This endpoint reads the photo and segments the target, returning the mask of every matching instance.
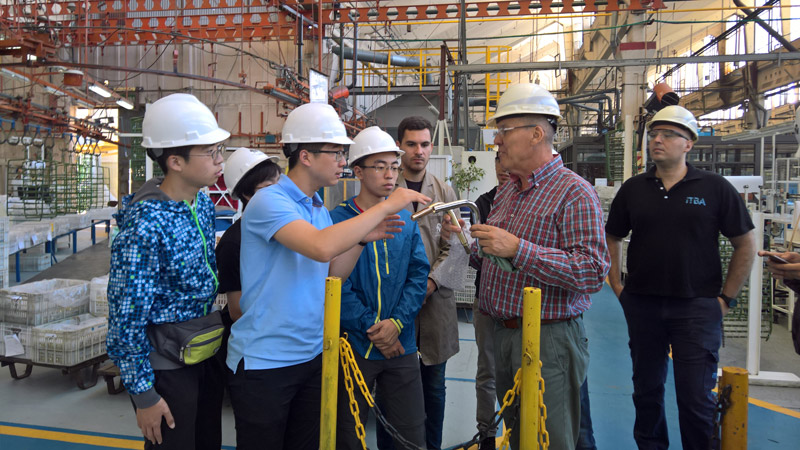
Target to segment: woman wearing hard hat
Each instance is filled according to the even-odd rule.
[[[248,202],[257,191],[278,182],[281,172],[280,167],[276,164],[277,156],[267,156],[263,152],[240,147],[227,159],[223,173],[225,184],[232,197],[242,203],[242,211],[246,208]],[[227,303],[222,312],[222,317],[226,327],[226,331],[223,346],[218,353],[218,357],[224,362],[227,355],[227,343],[232,323],[242,315],[239,303],[241,292],[240,269],[241,217],[227,229],[217,245],[215,250],[219,272],[219,294],[226,294]]]

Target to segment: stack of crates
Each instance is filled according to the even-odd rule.
[[[723,319],[724,338],[748,338],[749,297],[750,287],[748,278],[738,296],[738,305],[732,309]],[[772,328],[771,276],[765,267],[762,278],[761,333],[761,339],[768,340],[771,334]],[[728,239],[720,235],[719,240],[719,245],[723,276],[727,274],[729,264],[734,248]],[[760,260],[755,263],[760,264]]]
[[[10,251],[9,246],[10,221],[8,217],[0,217],[0,255],[3,257],[0,257],[0,288],[7,288],[9,279],[9,255]]]
[[[476,289],[475,288],[476,270],[469,266],[468,269],[464,288],[461,290],[454,291],[455,301],[457,307],[472,307],[476,295],[475,293]]]
[[[89,294],[90,299],[89,304],[89,313],[97,317],[108,317],[109,311],[107,292],[109,275],[106,275],[101,277],[93,278],[90,283]]]
[[[88,314],[90,283],[85,281],[61,279],[50,279],[0,290],[0,333],[3,337],[0,356],[11,356],[24,359],[29,359],[35,363],[63,366],[72,366],[95,357],[103,355],[106,351],[107,319],[103,317],[95,317]],[[23,353],[10,354],[7,347],[16,343],[22,344]]]
[[[50,267],[51,265],[51,255],[45,251],[45,245],[35,245],[37,246],[27,248],[24,253],[20,253],[19,262],[21,271],[30,272],[40,272]]]

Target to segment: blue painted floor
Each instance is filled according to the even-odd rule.
[[[0,369],[0,449],[62,449],[75,450],[111,448],[141,448],[141,442],[130,402],[124,395],[109,396],[102,384],[84,391],[78,390],[72,381],[55,370],[36,368],[29,379],[12,381],[6,368]],[[631,366],[627,343],[627,331],[620,305],[607,286],[593,297],[594,304],[584,317],[590,344],[589,386],[595,435],[599,450],[636,450],[632,435],[634,412],[632,401]],[[475,386],[474,381],[477,353],[472,325],[468,322],[464,314],[459,325],[461,351],[447,363],[447,404],[443,447],[452,447],[469,439],[475,432]],[[748,449],[753,450],[797,450],[800,446],[800,414],[795,410],[785,414],[751,404],[750,409]],[[673,382],[671,371],[668,378],[666,401],[672,449],[681,449]],[[233,448],[235,441],[231,407],[227,404],[223,411],[223,448]],[[49,435],[49,440],[18,436],[20,429],[35,433],[61,432],[66,434]],[[367,424],[368,446],[375,450],[373,426]],[[104,442],[84,443],[89,439],[98,437],[110,439]],[[787,350],[787,358],[797,356]],[[799,390],[786,391],[797,396]]]
[[[601,292],[593,296],[593,306],[584,316],[590,347],[589,387],[595,436],[599,449],[633,450],[637,448],[632,436],[635,413],[632,402],[631,362],[627,343],[628,337],[623,313],[618,301],[610,288],[606,285]],[[775,449],[797,450],[800,446],[800,419],[751,404],[749,408],[748,450]],[[671,449],[681,449],[674,381],[670,362],[666,388],[666,405]],[[786,357],[797,357],[789,353]]]

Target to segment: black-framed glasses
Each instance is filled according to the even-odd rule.
[[[657,129],[646,132],[649,139],[655,139],[659,134],[665,139],[672,139],[678,137],[688,140],[690,140],[690,138],[680,133],[673,130],[665,129]]]
[[[223,144],[219,144],[214,148],[206,151],[202,153],[196,154],[192,154],[192,156],[206,156],[210,157],[215,160],[226,151],[226,146]]]
[[[386,174],[389,170],[393,174],[400,174],[403,172],[403,168],[398,166],[378,165],[372,166],[359,166],[363,169],[372,169],[381,174]]]
[[[349,150],[314,150],[309,153],[320,153],[335,154],[335,161],[340,162],[347,159],[349,155]]]
[[[537,124],[533,124],[529,125],[524,125],[512,127],[497,128],[497,131],[496,136],[498,136],[502,138],[509,132],[516,129],[527,128],[535,127],[540,126]]]

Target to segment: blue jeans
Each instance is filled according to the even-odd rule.
[[[671,347],[682,444],[684,450],[708,450],[713,429],[713,419],[715,400],[712,390],[716,383],[718,352],[721,342],[722,312],[716,297],[680,298],[634,295],[623,291],[619,298],[627,321],[633,369],[633,398],[636,414],[634,429],[634,438],[640,450],[666,450],[669,446],[669,441],[664,402],[665,384],[668,371],[668,354]]]
[[[446,362],[436,365],[427,366],[420,361],[420,366],[426,417],[425,424],[425,434],[427,449],[441,450],[445,404],[445,376]],[[376,431],[376,438],[379,450],[394,450],[394,446],[391,437],[381,425],[377,422]],[[378,401],[380,406],[380,394]]]
[[[591,417],[589,393],[588,390],[588,375],[587,378],[582,385],[580,391],[580,401],[581,407],[580,424],[580,428],[576,450],[596,450],[597,448],[593,433],[593,429]]]

